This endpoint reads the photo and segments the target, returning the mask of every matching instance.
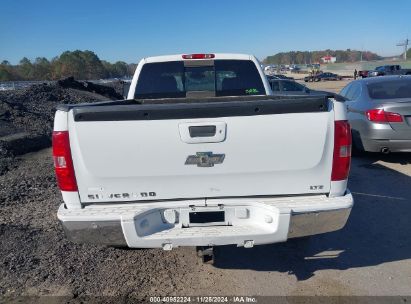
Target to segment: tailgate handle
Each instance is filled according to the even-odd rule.
[[[205,125],[203,126],[190,126],[189,129],[189,133],[191,138],[200,137],[211,137],[215,136],[216,132],[216,126],[214,125]]]
[[[225,122],[221,121],[204,121],[202,122],[190,122],[180,123],[178,126],[181,140],[186,143],[190,144],[211,143],[216,143],[225,141],[226,135],[226,131],[227,127]]]

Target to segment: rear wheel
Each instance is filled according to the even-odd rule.
[[[360,156],[364,154],[365,152],[359,133],[357,131],[353,130],[352,133],[352,155],[355,156]]]

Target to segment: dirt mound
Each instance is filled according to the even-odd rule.
[[[104,86],[109,87],[114,89],[116,93],[122,96],[123,96],[121,99],[125,98],[123,97],[125,96],[127,97],[128,90],[131,84],[130,82],[126,82],[121,80],[117,80],[105,83],[104,82]]]
[[[9,166],[11,161],[14,156],[37,150],[45,147],[51,145],[51,134],[53,127],[53,120],[56,106],[59,104],[93,102],[111,99],[117,99],[118,95],[112,88],[107,88],[106,96],[94,93],[87,90],[83,90],[63,87],[62,84],[46,84],[34,85],[25,89],[0,92],[0,174],[4,173]],[[98,91],[103,93],[103,89]],[[107,96],[113,96],[109,99]]]
[[[117,91],[121,88],[114,85],[120,82],[115,82],[109,86],[96,84],[91,82],[85,81],[77,81],[72,77],[68,77],[57,82],[57,85],[62,88],[70,88],[95,93],[106,97],[110,99],[123,99],[122,93]]]

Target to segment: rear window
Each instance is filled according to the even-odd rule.
[[[407,98],[411,98],[411,79],[401,79],[403,80],[388,81],[384,82],[372,83],[367,85],[370,98],[375,99],[394,99]]]
[[[358,82],[354,82],[346,93],[345,97],[349,100],[355,100],[360,96],[361,92],[361,86]]]
[[[259,73],[254,63],[249,60],[213,60],[208,65],[190,66],[185,66],[183,61],[152,63],[144,64],[138,80],[135,94],[135,98],[171,98],[186,97],[187,92],[205,91],[212,92],[217,96],[265,95],[265,90]]]

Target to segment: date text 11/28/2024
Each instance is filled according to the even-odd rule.
[[[233,296],[229,297],[225,296],[193,296],[195,297],[189,296],[163,296],[165,297],[158,296],[150,297],[150,303],[257,303],[257,299],[255,297],[245,296]]]

